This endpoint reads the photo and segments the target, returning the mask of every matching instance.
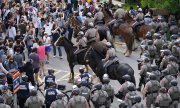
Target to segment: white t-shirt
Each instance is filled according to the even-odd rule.
[[[51,39],[48,35],[48,37],[46,37],[44,35],[43,40],[44,41],[46,46],[50,46],[51,44],[48,42],[52,40]]]
[[[53,25],[53,24],[49,22],[49,26],[45,25],[47,24],[44,25],[45,31],[45,33],[46,31],[49,36],[52,34],[51,32]]]

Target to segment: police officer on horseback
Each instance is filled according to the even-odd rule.
[[[112,63],[116,62],[120,63],[118,61],[118,59],[116,55],[114,47],[113,49],[112,46],[110,42],[107,42],[106,45],[108,48],[107,53],[106,51],[106,56],[103,60],[102,58],[102,62],[104,62],[104,67],[103,65],[105,72],[106,74],[107,72],[107,67],[111,65]]]
[[[94,23],[95,25],[102,24],[103,23],[104,25],[104,15],[100,8],[98,7],[97,7],[94,9],[98,12],[94,15]]]

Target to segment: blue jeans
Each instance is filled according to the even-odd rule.
[[[53,54],[55,57],[56,53],[56,47],[57,47],[59,55],[60,56],[62,56],[61,46],[54,46],[53,44]]]

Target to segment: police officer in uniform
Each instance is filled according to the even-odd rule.
[[[57,89],[56,88],[56,83],[54,82],[49,82],[49,86],[48,87],[45,91],[45,100],[46,108],[50,108],[51,103],[56,100],[57,93],[58,94],[62,93]]]
[[[80,92],[78,88],[75,88],[72,92],[73,96],[69,101],[67,107],[68,108],[89,108],[89,106],[87,101],[85,97],[79,95]]]
[[[162,87],[161,89],[160,87],[159,94],[156,99],[155,105],[157,106],[155,107],[164,108],[169,108],[170,104],[171,104],[172,100],[170,96],[167,92],[166,88],[164,87]]]
[[[93,104],[95,107],[95,108],[99,108],[104,107],[102,108],[107,107],[108,96],[107,92],[102,89],[102,84],[98,83],[100,84],[97,84],[93,87],[96,89],[92,95],[91,100]]]
[[[22,75],[22,81],[19,86],[20,86],[20,87],[17,93],[17,97],[20,108],[24,108],[24,104],[29,96],[30,96],[30,85],[28,81],[28,76],[24,75]]]
[[[171,108],[178,108],[178,105],[180,101],[180,88],[176,85],[178,84],[177,80],[172,80],[171,83],[172,87],[169,88],[168,92],[172,100]]]
[[[108,48],[107,53],[106,51],[106,56],[103,60],[102,58],[102,62],[104,63],[103,68],[104,66],[105,73],[103,74],[107,73],[107,67],[111,65],[112,63],[116,62],[120,63],[118,61],[118,59],[116,55],[114,47],[113,49],[112,46],[110,42],[107,42],[106,45]]]
[[[108,74],[104,74],[103,77],[103,83],[102,90],[106,91],[108,95],[107,107],[110,108],[111,107],[111,103],[113,103],[114,95],[114,88],[109,84],[110,80]]]
[[[170,75],[175,76],[173,77],[177,78],[177,76],[179,73],[179,65],[177,63],[177,58],[173,56],[170,56],[169,58],[169,62],[165,70],[167,70],[168,71]]]
[[[63,93],[59,93],[61,94],[57,94],[56,99],[58,99],[53,102],[52,103],[50,107],[51,108],[66,108],[66,107],[65,103],[63,99],[64,95]]]
[[[98,12],[94,15],[94,23],[95,25],[99,24],[103,24],[102,23],[104,24],[104,14],[103,13],[99,7],[97,7],[94,9]]]
[[[148,50],[150,54],[150,60],[152,64],[155,58],[156,60],[158,58],[157,54],[158,55],[156,46],[154,45],[153,44],[153,40],[149,40],[148,43]]]
[[[171,41],[169,45],[169,49],[173,49],[171,48],[173,47],[175,42],[178,38],[178,35],[176,34],[172,34],[171,37]]]
[[[119,106],[119,108],[128,108],[128,106],[126,102],[122,100],[121,99]]]
[[[158,66],[156,65],[151,65],[152,71],[150,74],[154,74],[156,76],[156,80],[160,82],[162,75],[160,71],[158,70]]]
[[[125,97],[125,101],[127,102],[129,108],[130,108],[135,104],[135,100],[131,97],[138,95],[134,84],[132,82],[128,87],[128,92]]]
[[[8,105],[4,104],[4,100],[2,96],[0,96],[0,108],[12,108]]]
[[[92,22],[88,24],[89,28],[86,32],[85,35],[85,36],[87,39],[87,45],[91,45],[91,43],[97,41],[95,40],[99,40],[99,35],[98,30],[94,28],[94,24]]]
[[[150,81],[147,82],[144,89],[143,96],[144,97],[146,97],[146,108],[150,108],[152,107],[150,106],[155,104],[155,100],[158,94],[158,92],[160,88],[160,83],[156,80],[156,76],[153,74],[151,74],[150,77]]]
[[[179,39],[175,41],[173,46],[172,47],[172,55],[176,57],[177,58],[177,62],[180,63],[180,39]]]
[[[89,13],[88,11],[87,16],[84,22],[84,25],[87,27],[89,23],[94,23],[94,20],[90,11]]]
[[[39,97],[37,94],[37,90],[36,89],[32,89],[30,92],[30,97],[26,100],[25,104],[25,108],[42,108],[43,106],[43,102]]]
[[[5,73],[1,72],[0,73],[0,85],[7,85],[6,78],[6,77]]]
[[[164,77],[160,82],[161,87],[164,87],[168,90],[171,86],[170,82],[174,79],[176,78],[171,75],[168,74],[170,73],[166,70],[165,70],[163,71],[162,72],[164,76]]]
[[[151,65],[149,61],[149,58],[145,57],[142,64],[140,72],[140,75],[139,88],[136,90],[141,91],[141,87],[143,83],[145,86],[145,82],[146,78],[145,80],[147,72],[151,72],[152,70]]]
[[[122,23],[123,22],[123,18],[124,18],[126,13],[122,8],[122,4],[118,4],[118,9],[114,12],[114,16],[115,20],[112,20],[110,23],[110,24],[114,22],[115,21]]]
[[[138,11],[138,13],[134,19],[135,20],[137,21],[132,25],[132,26],[134,30],[135,34],[137,31],[137,26],[144,23],[144,15],[142,11],[142,8],[139,8]]]
[[[121,85],[121,86],[118,92],[115,96],[120,99],[124,100],[126,93],[128,93],[128,87],[132,82],[131,81],[131,77],[130,76],[126,74],[127,75],[125,75],[121,78],[126,81]]]
[[[159,68],[161,71],[165,69],[167,67],[168,63],[169,59],[168,61],[170,54],[171,56],[171,51],[168,49],[164,50],[163,50],[161,54],[162,58],[163,56],[161,63],[160,64],[160,68]]]
[[[135,101],[135,104],[131,107],[134,108],[144,108],[144,106],[141,102],[141,97],[137,95],[138,96],[135,96],[133,97]]]

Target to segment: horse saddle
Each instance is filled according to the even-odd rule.
[[[95,25],[104,24],[104,21],[102,20],[97,20],[96,22],[95,20]]]
[[[80,49],[75,53],[78,54],[88,49],[86,48],[81,48],[83,49]]]

